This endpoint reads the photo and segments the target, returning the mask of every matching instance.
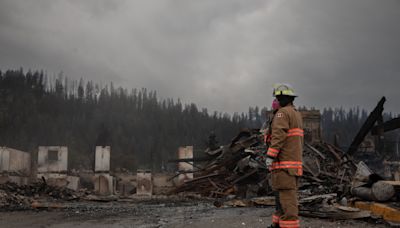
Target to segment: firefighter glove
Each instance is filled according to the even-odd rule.
[[[274,160],[273,158],[267,157],[265,161],[266,167],[269,168],[272,164]]]

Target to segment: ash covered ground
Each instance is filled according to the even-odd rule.
[[[72,227],[76,228],[87,227],[99,228],[106,227],[117,228],[121,227],[150,228],[156,227],[170,228],[174,227],[181,228],[185,227],[198,228],[248,227],[255,228],[265,227],[270,224],[273,207],[255,208],[234,208],[230,207],[224,208],[216,208],[211,201],[201,201],[193,200],[181,201],[159,200],[153,201],[131,202],[109,202],[105,203],[95,202],[76,202],[68,204],[63,204],[61,208],[56,209],[17,211],[9,212],[0,212],[0,227],[5,228],[25,227],[34,228],[55,228]],[[349,227],[387,227],[383,224],[372,220],[362,220],[332,221],[323,219],[309,218],[302,218],[302,227],[339,227],[344,228]]]

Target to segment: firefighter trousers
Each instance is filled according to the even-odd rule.
[[[299,223],[298,210],[298,200],[297,195],[298,181],[298,177],[294,175],[289,174],[286,170],[281,169],[272,171],[271,179],[272,189],[276,192],[275,196],[277,201],[276,210],[272,217],[273,224],[282,228],[296,228],[300,227]]]

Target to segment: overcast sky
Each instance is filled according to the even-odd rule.
[[[370,110],[383,95],[387,96],[386,110],[400,113],[400,25],[400,0],[151,0],[0,0],[0,70],[17,68],[46,70],[50,74],[56,74],[62,71],[70,78],[82,78],[104,83],[112,81],[127,88],[138,88],[145,87],[151,90],[157,90],[160,97],[180,98],[186,102],[195,102],[201,107],[230,113],[246,111],[249,106],[270,106],[272,85],[277,82],[291,83],[300,95],[297,104],[322,108],[327,106],[340,107],[362,106]]]

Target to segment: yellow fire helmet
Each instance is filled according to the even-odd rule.
[[[273,97],[279,96],[280,95],[284,95],[288,96],[297,97],[297,95],[294,90],[292,86],[288,84],[280,83],[276,83],[278,84],[274,84],[273,91]]]

